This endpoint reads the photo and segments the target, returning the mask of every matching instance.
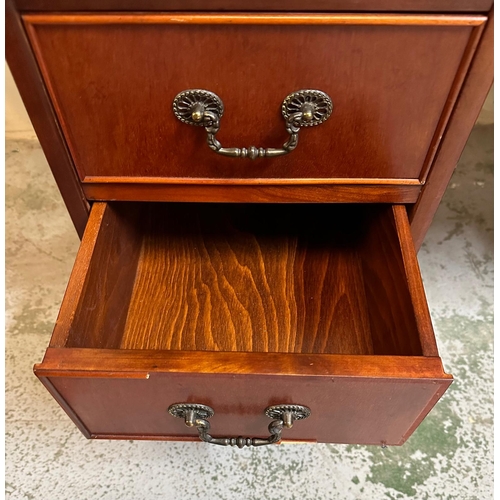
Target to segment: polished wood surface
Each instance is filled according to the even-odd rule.
[[[79,236],[83,235],[89,212],[89,205],[82,190],[81,186],[52,105],[20,18],[16,11],[12,0],[7,0],[5,7],[5,36],[6,48],[5,53],[8,64],[45,155],[51,168],[58,187]]]
[[[265,435],[269,421],[262,412],[269,404],[292,403],[309,405],[314,415],[285,434],[287,439],[339,443],[376,444],[402,444],[453,380],[445,374],[436,349],[404,206],[376,205],[260,205],[128,203],[95,203],[48,351],[35,372],[86,436],[119,439],[194,439],[197,435],[166,413],[169,404],[194,400],[215,407],[214,435]]]
[[[137,11],[168,11],[172,10],[185,11],[280,11],[289,12],[300,11],[304,12],[311,11],[328,12],[332,11],[395,12],[488,12],[493,4],[493,0],[421,0],[417,2],[412,0],[268,0],[121,0],[14,0],[20,10],[33,11],[108,11],[114,10],[124,11],[128,10]]]
[[[494,17],[492,11],[472,63],[471,68],[466,79],[457,104],[454,110],[444,135],[441,147],[435,159],[425,185],[416,203],[412,207],[410,211],[412,234],[417,250],[422,243],[443,195],[446,189],[468,139],[470,132],[476,121],[493,81],[494,69],[493,61]]]
[[[65,412],[71,419],[86,438],[91,438],[92,435],[83,423],[78,416],[69,405],[61,396],[48,377],[38,377],[41,382],[52,396],[60,405]]]
[[[285,402],[306,404],[312,409],[312,416],[283,433],[285,439],[340,443],[381,444],[402,444],[452,381],[443,371],[439,358],[411,357],[311,355],[289,354],[237,353],[72,349],[49,349],[43,364],[35,369],[38,376],[51,382],[58,392],[58,397],[74,410],[90,436],[104,438],[181,439],[196,438],[196,431],[185,427],[183,422],[167,414],[167,408],[172,402],[198,401],[213,407],[217,414],[211,421],[214,435],[247,435],[265,436],[270,420],[262,414],[266,406]],[[140,370],[144,376],[136,378]]]
[[[111,349],[77,348],[60,348],[48,347],[42,363],[34,366],[37,374],[45,377],[68,376],[78,377],[147,379],[154,373],[176,373],[260,375],[283,375],[296,376],[301,375],[396,379],[400,378],[443,379],[452,380],[451,376],[444,373],[440,358],[431,356],[410,356],[356,355],[281,353],[195,351]]]
[[[380,185],[341,184],[296,185],[284,184],[275,185],[263,184],[231,184],[227,182],[200,184],[183,184],[143,183],[139,177],[137,183],[90,183],[82,185],[88,200],[105,201],[110,200],[133,201],[192,202],[224,202],[239,203],[243,200],[248,203],[403,203],[413,203],[417,200],[422,187],[420,184],[414,185]]]
[[[398,220],[405,224],[406,211],[402,205],[390,216],[374,218],[368,227],[366,237],[361,248],[366,300],[370,320],[374,352],[390,354],[421,354],[422,352],[417,325],[415,318],[421,312],[414,310],[411,296],[409,292],[406,272],[399,239]],[[392,207],[385,207],[386,212],[391,212]],[[415,269],[410,269],[408,274],[414,273]],[[394,314],[393,311],[408,312]],[[417,268],[417,277],[420,278]],[[432,328],[429,318],[429,327]]]
[[[219,205],[180,207],[154,207],[141,222],[146,228],[121,348],[282,352],[372,354],[372,348],[361,264],[357,255],[357,233],[363,223],[363,214],[358,214],[356,208],[339,206],[317,207],[256,205],[227,207]],[[328,228],[322,232],[323,216],[330,221]]]
[[[184,374],[180,375],[152,374],[148,380],[94,378],[54,377],[50,379],[63,399],[74,409],[91,434],[106,438],[108,434],[127,439],[131,436],[143,436],[196,437],[196,430],[187,428],[182,421],[169,416],[167,409],[172,402],[197,401],[214,407],[216,414],[211,421],[214,436],[267,436],[270,419],[263,414],[264,410],[269,404],[299,403],[309,406],[312,412],[311,417],[283,433],[285,438],[320,442],[341,443],[402,445],[406,439],[412,426],[421,420],[421,413],[429,410],[430,405],[443,394],[451,380],[359,379],[344,377],[310,377],[211,375]]]
[[[97,208],[100,231],[92,251],[92,256],[87,268],[80,299],[71,324],[66,345],[91,345],[102,348],[113,347],[120,342],[128,313],[127,308],[134,284],[134,279],[141,248],[141,237],[137,227],[144,222],[139,219],[141,212],[134,210],[126,210],[127,206],[115,205],[114,210],[104,209],[100,203]]]
[[[72,347],[319,353],[422,355],[419,331],[431,327],[430,318],[424,316],[419,329],[415,317],[423,313],[416,307],[407,284],[410,279],[420,280],[418,268],[414,269],[402,258],[400,237],[411,242],[405,209],[379,205],[267,205],[98,203],[81,247],[90,249],[78,257],[67,295],[70,306],[64,303],[61,314],[72,321],[68,324],[63,318],[58,323],[51,345]],[[400,225],[407,227],[407,234],[400,233]]]
[[[482,23],[473,30],[459,67],[456,74],[448,96],[447,104],[444,108],[439,121],[435,130],[431,145],[424,161],[422,170],[419,177],[420,182],[424,184],[426,180],[433,162],[435,158],[440,145],[443,134],[448,124],[459,94],[463,86],[464,80],[470,67],[471,61],[475,53],[486,23]]]
[[[372,13],[370,19],[385,11],[390,19],[394,12],[408,12],[414,18],[419,11],[423,19],[430,13],[487,14],[492,18],[492,0],[424,0],[417,3],[404,0],[382,0],[375,2],[344,0],[292,0],[285,3],[277,0],[246,2],[242,0],[220,0],[214,1],[178,0],[98,0],[8,0],[6,6],[6,53],[7,59],[73,222],[81,237],[88,215],[88,204],[84,198],[91,200],[122,199],[126,200],[195,201],[310,202],[384,202],[413,204],[418,201],[410,211],[413,238],[417,247],[420,246],[492,81],[493,28],[491,22],[481,37],[477,52],[472,47],[482,27],[474,27],[447,98],[448,105],[443,109],[420,173],[420,180],[426,181],[420,197],[420,186],[400,186],[389,185],[377,186],[355,184],[361,177],[348,177],[345,185],[337,184],[334,188],[321,185],[288,187],[280,186],[239,186],[235,189],[226,186],[222,189],[197,184],[187,185],[184,178],[178,177],[184,184],[177,186],[159,186],[147,183],[147,177],[135,178],[140,185],[125,185],[120,182],[110,182],[110,177],[88,178],[93,184],[84,184],[83,192],[60,130],[60,123],[54,112],[21,23],[21,12],[26,11],[28,16],[38,11],[53,17],[53,12],[120,11],[164,12],[173,11],[212,11],[209,15],[238,10],[297,13],[301,17],[306,11],[337,12],[349,16],[356,12]],[[442,135],[444,140],[439,148],[436,139]],[[228,177],[215,179],[221,186]],[[457,94],[456,107],[449,104]],[[459,79],[466,75],[463,90]],[[468,67],[468,59],[472,54],[473,62]],[[98,144],[96,150],[103,149]],[[174,178],[156,178],[166,180]]]
[[[430,314],[420,273],[420,270],[416,254],[414,243],[412,239],[406,208],[402,206],[393,206],[394,220],[395,227],[398,235],[398,240],[404,267],[407,284],[416,320],[420,343],[424,356],[438,356],[438,352]]]
[[[252,25],[250,24],[310,25],[404,25],[471,26],[478,26],[486,22],[486,17],[479,15],[434,15],[430,14],[422,15],[409,14],[405,15],[397,14],[299,14],[288,13],[280,14],[261,13],[257,14],[225,13],[195,14],[191,15],[180,12],[171,14],[161,14],[161,24],[207,24],[212,25],[223,24]],[[59,24],[67,25],[112,24],[158,24],[159,14],[108,14],[108,15],[94,14],[81,15],[77,14],[49,14],[45,15],[37,14],[32,15],[27,14],[22,17],[27,23],[52,25]]]
[[[183,22],[213,18],[162,14],[146,16],[110,15],[25,15],[26,25],[81,179],[103,177],[216,178],[367,178],[418,179],[443,113],[454,104],[449,95],[476,27],[461,24],[464,20],[482,24],[484,16],[378,16],[368,19],[378,24],[360,25],[362,16],[310,16],[331,25],[284,24],[295,16],[280,16],[270,24],[252,24],[252,20],[267,23],[268,16],[219,16],[226,24],[195,24]],[[180,123],[171,112],[172,100],[179,91],[189,88],[204,88],[214,91],[224,100],[225,110],[218,136],[223,145],[277,147],[287,138],[279,106],[289,92],[303,88],[317,88],[329,93],[335,105],[331,119],[317,127],[301,130],[298,148],[285,157],[249,160],[221,157],[207,147],[205,130]],[[432,24],[445,19],[454,26]],[[301,15],[296,22],[306,23],[307,16]]]
[[[69,282],[67,286],[50,343],[51,346],[56,347],[65,345],[75,317],[75,312],[80,302],[83,298],[83,293],[89,271],[98,239],[103,239],[102,235],[107,233],[106,226],[102,227],[102,222],[106,212],[107,205],[104,203],[95,203],[92,208],[92,212],[84,231],[82,243],[79,248]]]
[[[169,403],[194,400],[215,406],[214,435],[265,435],[269,421],[261,412],[269,403],[303,403],[313,408],[313,417],[283,436],[291,439],[342,443],[403,444],[452,381],[440,362],[413,245],[421,243],[492,79],[492,21],[484,28],[491,0],[379,0],[316,0],[304,1],[182,0],[7,0],[7,58],[78,233],[82,234],[91,200],[305,203],[294,207],[209,206],[95,203],[46,356],[34,371],[85,436],[112,439],[197,439],[196,433],[165,413]],[[286,137],[279,109],[282,98],[297,87],[324,87],[334,100],[334,114],[322,127],[301,131],[298,149],[292,155],[266,163],[219,158],[206,147],[204,131],[177,123],[170,112],[173,95],[187,87],[205,87],[207,81],[227,105],[219,138],[227,146],[278,146]],[[307,202],[364,204],[364,206],[310,208]],[[408,203],[412,228],[403,206],[373,207],[369,203]],[[23,12],[30,43],[20,21]]]
[[[135,184],[174,185],[204,185],[202,186],[215,185],[220,186],[227,185],[250,186],[271,186],[320,185],[363,185],[375,187],[376,186],[417,186],[421,187],[421,182],[416,179],[393,179],[389,178],[385,179],[381,178],[374,179],[366,178],[295,178],[239,178],[235,177],[224,179],[205,178],[179,177],[170,179],[150,177],[107,177],[103,176],[97,177],[91,177],[87,176],[83,182],[92,185],[96,183],[105,184]]]

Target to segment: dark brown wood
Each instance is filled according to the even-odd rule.
[[[410,210],[410,215],[412,234],[417,250],[421,245],[448,184],[479,113],[493,81],[493,11],[492,11],[471,65],[470,70],[464,84],[458,101],[449,122],[443,138],[442,143],[424,187],[417,202]]]
[[[186,177],[168,178],[134,177],[86,177],[84,182],[92,185],[96,183],[101,184],[144,184],[167,185],[214,185],[218,186],[227,185],[250,186],[266,186],[323,185],[347,185],[351,186],[358,185],[383,186],[421,186],[421,182],[416,179],[387,179],[351,178],[347,179],[343,178],[243,178],[234,177],[224,179],[220,178],[198,178]]]
[[[392,207],[394,215],[394,222],[397,233],[403,261],[408,288],[411,299],[419,333],[419,339],[424,356],[438,356],[438,351],[429,310],[421,277],[420,270],[412,237],[406,209],[401,205]]]
[[[443,372],[415,254],[445,188],[492,78],[492,22],[481,15],[492,2],[424,0],[416,7],[402,0],[387,0],[368,5],[363,1],[266,2],[265,14],[224,13],[228,0],[210,1],[189,15],[198,0],[183,1],[182,12],[167,13],[177,2],[120,0],[121,13],[108,12],[119,5],[114,0],[65,2],[62,9],[59,0],[15,0],[22,10],[39,71],[12,0],[7,5],[11,68],[50,154],[49,162],[74,219],[82,231],[89,200],[196,201],[208,204],[95,203],[48,351],[35,373],[87,437],[122,439],[196,439],[196,433],[165,413],[169,403],[195,400],[215,407],[214,435],[265,435],[269,420],[261,413],[268,404],[292,402],[311,406],[313,417],[283,436],[291,440],[368,444],[403,444],[453,380]],[[204,130],[180,124],[171,113],[172,98],[179,90],[196,87],[208,88],[222,96],[226,107],[219,138],[225,146],[278,146],[286,137],[279,108],[282,99],[293,89],[316,87],[328,92],[334,100],[334,114],[322,127],[302,130],[298,148],[288,157],[252,161],[222,158],[207,149]],[[258,4],[232,0],[231,9],[257,9]],[[411,229],[405,206],[368,206],[369,202],[410,204]],[[35,98],[25,95],[35,81]],[[321,4],[323,13],[306,14]],[[103,14],[84,11],[106,9]]]
[[[51,371],[42,366],[36,368],[37,376],[48,376],[60,393],[73,407],[94,436],[128,439],[132,437],[153,438],[167,437],[184,438],[197,435],[195,431],[187,429],[182,422],[169,416],[166,411],[171,402],[198,401],[213,407],[217,414],[211,421],[214,435],[266,435],[269,420],[263,414],[264,408],[271,404],[299,402],[312,408],[312,416],[283,434],[289,439],[344,443],[381,444],[402,444],[412,428],[451,382],[450,377],[444,374],[438,358],[399,358],[379,356],[288,355],[284,354],[175,352],[122,350],[50,349],[44,363],[57,367]],[[129,373],[134,369],[147,370],[147,378],[129,378]],[[106,365],[111,376],[99,372]],[[87,373],[79,372],[78,367],[87,367]],[[119,366],[125,367],[126,373],[119,373]],[[400,359],[402,371],[398,373]]]
[[[406,272],[404,259],[402,253],[402,248],[406,235],[399,239],[398,225],[399,219],[403,226],[409,227],[407,220],[401,218],[406,216],[404,206],[397,206],[398,210],[393,213],[393,206],[386,206],[386,217],[374,217],[368,228],[366,238],[360,250],[362,263],[367,304],[370,321],[374,352],[378,354],[382,353],[391,354],[421,355],[423,351],[415,317],[419,315],[420,311],[414,309],[408,283],[408,274],[410,278],[416,273],[417,279],[421,281],[418,269],[410,269]],[[425,318],[423,329],[428,327],[432,330],[430,318]],[[424,354],[438,356],[437,352],[429,353]]]
[[[451,380],[447,383],[440,383],[438,388],[433,396],[429,401],[426,407],[422,411],[418,418],[415,421],[413,425],[409,428],[407,432],[403,438],[404,443],[413,433],[421,422],[428,414],[436,404],[446,391],[450,384],[451,386]]]
[[[139,228],[143,221],[139,220],[141,213],[136,210],[127,210],[128,207],[119,204],[102,206],[97,207],[99,224],[101,229],[95,242],[88,268],[84,259],[83,267],[86,269],[85,280],[78,305],[70,328],[66,345],[76,347],[90,345],[102,348],[113,347],[120,341],[127,318],[128,311],[126,306],[129,302],[134,284],[134,279],[141,248],[141,237]],[[76,264],[76,271],[79,272],[79,264]]]
[[[35,11],[174,11],[264,11],[305,12],[309,11],[328,12],[355,11],[368,12],[473,12],[488,12],[492,6],[494,0],[418,0],[379,0],[375,2],[370,0],[224,0],[14,0],[20,10]]]
[[[233,185],[226,183],[220,185],[208,184],[163,184],[155,183],[149,184],[140,182],[136,184],[122,183],[84,184],[83,188],[88,200],[155,201],[186,202],[224,202],[239,203],[243,201],[250,203],[333,203],[414,203],[417,199],[422,185],[372,185],[346,184],[310,185],[303,186],[293,185],[245,185],[239,184]]]
[[[442,115],[451,106],[450,93],[475,28],[469,25],[484,23],[484,16],[321,15],[317,16],[221,15],[31,15],[23,17],[81,179],[104,177],[211,178],[346,178],[418,179]],[[334,100],[334,113],[325,124],[300,131],[300,144],[290,155],[253,161],[222,157],[207,148],[205,130],[180,123],[171,112],[172,100],[179,91],[189,88],[206,88],[222,96],[226,109],[218,136],[225,145],[277,147],[287,139],[280,111],[281,100],[292,91],[312,87],[326,91]],[[218,68],[207,72],[200,68]]]
[[[85,198],[50,100],[26,35],[19,15],[15,8],[13,0],[7,0],[5,24],[6,30],[6,59],[30,118],[71,218],[80,238],[83,234],[89,211],[89,205]]]

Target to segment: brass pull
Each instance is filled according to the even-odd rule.
[[[215,136],[220,128],[220,121],[224,112],[224,106],[222,100],[214,93],[206,90],[197,89],[181,91],[175,98],[173,102],[174,115],[182,122],[190,125],[203,126],[208,134],[207,140],[209,147],[217,153],[225,156],[247,158],[254,159],[258,157],[273,157],[287,154],[294,150],[298,143],[298,134],[301,127],[319,125],[328,119],[333,109],[333,103],[327,94],[318,90],[302,90],[292,93],[286,97],[282,104],[282,113],[286,123],[286,130],[290,136],[281,148],[262,148],[251,146],[249,148],[223,147]]]
[[[265,409],[265,414],[270,418],[275,419],[267,426],[271,436],[264,438],[253,438],[239,437],[235,438],[227,437],[214,437],[209,434],[210,426],[208,419],[212,417],[215,412],[211,407],[201,404],[180,403],[171,405],[167,410],[173,417],[183,418],[186,426],[191,427],[196,427],[201,440],[208,443],[224,446],[236,446],[240,448],[247,446],[260,446],[278,443],[281,439],[282,427],[291,428],[295,420],[300,420],[308,418],[311,413],[310,408],[299,405],[279,405],[271,406]]]

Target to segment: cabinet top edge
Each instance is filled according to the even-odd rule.
[[[379,0],[375,2],[371,0],[281,0],[183,0],[11,0],[18,11],[38,11],[43,12],[66,11],[70,12],[85,11],[185,11],[189,12],[198,11],[211,11],[216,12],[231,11],[254,12],[260,11],[267,12],[405,12],[435,13],[439,12],[472,13],[486,13],[493,7],[493,0],[422,0],[418,1],[400,0]]]

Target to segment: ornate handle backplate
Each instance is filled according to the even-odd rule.
[[[290,136],[281,148],[263,148],[252,146],[248,148],[222,147],[221,143],[215,137],[220,127],[220,121],[224,112],[224,106],[222,100],[214,93],[207,90],[195,89],[180,92],[173,101],[173,108],[175,116],[184,123],[191,125],[203,126],[208,134],[207,140],[209,147],[217,153],[225,156],[247,158],[254,159],[258,157],[273,157],[287,154],[294,150],[298,143],[298,134],[301,127],[319,125],[328,119],[333,109],[333,103],[327,94],[318,90],[302,90],[292,93],[286,97],[282,104],[282,113],[286,123],[286,130]]]
[[[183,418],[186,426],[191,427],[196,427],[201,440],[208,443],[225,446],[236,446],[240,448],[247,446],[260,446],[278,443],[281,439],[282,427],[291,428],[295,420],[300,420],[308,418],[311,413],[310,408],[299,405],[279,405],[271,406],[265,409],[265,414],[270,418],[274,419],[268,426],[270,436],[266,438],[255,438],[239,437],[235,438],[227,437],[214,437],[209,434],[210,426],[208,419],[214,416],[215,411],[210,407],[202,404],[181,403],[170,405],[168,411],[173,417]]]

